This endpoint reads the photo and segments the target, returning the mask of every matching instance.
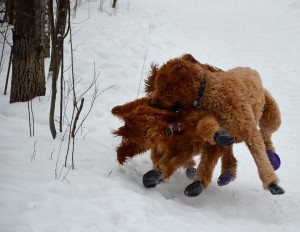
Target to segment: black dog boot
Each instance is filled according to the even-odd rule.
[[[149,171],[143,175],[143,183],[146,188],[152,188],[154,187],[161,182],[162,182],[163,178],[163,173],[155,170],[151,170]]]
[[[278,185],[274,183],[271,183],[268,187],[269,191],[274,195],[281,195],[285,193],[285,190],[281,187]]]
[[[204,187],[201,181],[197,181],[187,186],[184,192],[185,195],[189,197],[195,197],[199,195],[204,189]]]
[[[194,167],[188,167],[185,172],[186,175],[190,180],[194,180],[193,179],[196,173],[196,168]]]
[[[216,131],[214,135],[214,139],[216,143],[221,145],[224,146],[229,146],[233,144],[235,140],[234,139],[228,132],[224,131]]]

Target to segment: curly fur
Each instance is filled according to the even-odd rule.
[[[153,169],[157,170],[163,173],[165,179],[169,178],[179,167],[190,167],[195,165],[193,157],[200,154],[204,148],[209,148],[214,151],[214,154],[209,154],[218,160],[222,155],[222,168],[221,172],[230,172],[235,179],[236,173],[236,160],[233,155],[232,150],[232,146],[226,148],[216,144],[214,138],[215,131],[222,130],[215,117],[209,113],[203,110],[193,111],[187,114],[163,110],[151,107],[149,98],[142,98],[123,105],[114,107],[111,112],[125,122],[124,126],[113,132],[114,135],[122,137],[122,141],[119,147],[116,148],[118,163],[123,164],[127,159],[151,149],[151,157],[153,164]],[[181,132],[167,133],[163,133],[167,130],[169,132],[170,125],[174,122],[179,122],[185,127]],[[211,172],[203,172],[203,183],[206,188],[211,180]],[[207,159],[203,157],[200,159]]]
[[[272,167],[266,155],[266,150],[270,150],[275,151],[271,138],[272,134],[279,128],[281,122],[279,109],[276,102],[267,90],[263,86],[258,72],[246,67],[239,67],[226,71],[221,70],[208,65],[205,66],[188,54],[169,61],[160,67],[156,66],[154,71],[155,76],[151,76],[151,80],[152,86],[147,93],[151,100],[151,104],[163,109],[170,109],[175,105],[180,105],[183,112],[188,112],[199,111],[193,107],[193,102],[196,100],[200,103],[201,109],[212,113],[223,128],[236,138],[237,142],[244,141],[248,147],[258,168],[258,173],[265,189],[272,183],[278,184],[279,180]],[[202,150],[202,154],[206,159],[202,160],[198,168],[194,181],[203,181],[207,176],[210,177],[217,160],[218,147],[207,146],[205,145]],[[206,78],[206,87],[203,95],[200,99],[197,95],[202,78]]]

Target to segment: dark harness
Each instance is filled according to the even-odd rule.
[[[200,108],[200,98],[202,97],[206,87],[206,76],[204,73],[201,81],[200,84],[198,91],[197,97],[196,100],[193,101],[193,106],[196,108]]]

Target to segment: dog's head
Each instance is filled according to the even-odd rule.
[[[151,99],[151,104],[159,108],[166,109],[174,111],[185,109],[187,110],[193,107],[193,103],[197,97],[198,91],[202,77],[203,73],[202,68],[196,60],[190,60],[190,55],[188,60],[182,57],[170,60],[161,67],[156,66],[152,66],[152,70],[151,74],[146,81],[146,91],[148,95]]]

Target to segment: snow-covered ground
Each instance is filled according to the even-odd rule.
[[[77,136],[75,148],[75,170],[69,170],[70,160],[67,168],[62,168],[68,140],[62,141],[63,134],[58,134],[57,140],[52,139],[48,125],[49,100],[51,80],[47,80],[47,95],[33,100],[33,107],[35,123],[35,137],[29,137],[27,103],[9,104],[9,95],[3,96],[6,67],[1,71],[0,79],[0,232],[28,232],[127,231],[134,232],[171,231],[175,232],[188,231],[230,231],[293,232],[300,231],[300,176],[298,171],[300,166],[300,140],[297,134],[300,130],[300,2],[296,0],[228,0],[224,1],[210,0],[150,0],[146,1],[132,0],[118,0],[118,9],[112,16],[108,0],[104,2],[103,11],[99,10],[100,1],[88,1],[78,9],[76,17],[72,19],[74,36],[75,74],[79,81],[77,91],[83,92],[91,82],[95,70],[99,73],[99,91],[106,90],[97,99],[89,117],[85,122],[82,134]],[[148,154],[136,157],[122,167],[116,161],[115,147],[121,142],[110,134],[122,123],[111,115],[111,108],[145,95],[142,87],[139,92],[140,78],[145,78],[152,62],[161,63],[188,52],[202,62],[226,69],[238,66],[249,66],[259,71],[265,86],[279,103],[282,115],[282,126],[274,136],[274,142],[283,164],[277,173],[281,180],[280,184],[287,192],[281,196],[274,196],[263,190],[253,159],[244,144],[235,145],[234,150],[239,163],[237,179],[228,186],[219,187],[216,182],[220,169],[218,164],[210,187],[196,198],[186,198],[182,192],[190,182],[185,176],[183,170],[177,171],[169,180],[153,189],[145,189],[142,184],[142,175],[152,167]],[[87,92],[83,113],[87,113],[93,92]],[[5,59],[7,63],[9,48],[5,49]],[[70,48],[66,49],[66,57],[70,57]],[[56,166],[59,178],[55,179]],[[64,75],[69,78],[69,68]],[[71,62],[67,61],[66,70]]]

